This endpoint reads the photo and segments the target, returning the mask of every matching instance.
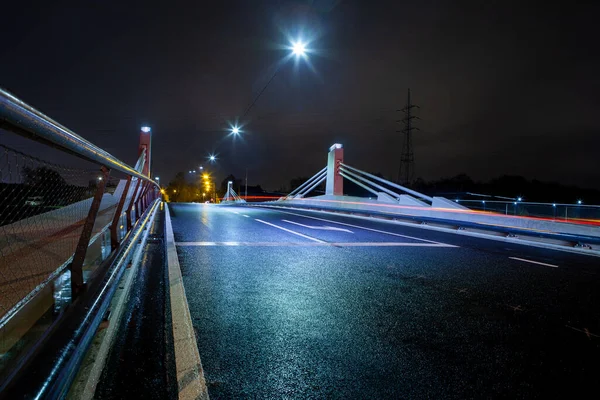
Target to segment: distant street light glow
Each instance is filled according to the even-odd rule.
[[[212,155],[209,155],[209,161],[211,162],[215,162],[217,158],[216,157],[214,154],[210,154]]]
[[[238,135],[240,133],[240,129],[236,126],[234,126],[231,130],[232,134],[234,135]]]
[[[142,132],[147,133],[151,132],[151,128],[147,126],[142,126],[141,129]]]

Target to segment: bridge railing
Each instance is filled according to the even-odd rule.
[[[456,199],[455,202],[474,210],[490,212],[502,214],[510,216],[531,217],[550,219],[557,221],[572,222],[583,221],[600,223],[600,206],[596,205],[573,204],[559,203],[549,203],[514,201],[482,200],[468,200]]]
[[[134,168],[8,93],[0,89],[0,355],[0,393],[47,341],[49,336],[63,320],[67,310],[86,292],[90,293],[90,284],[104,280],[109,268],[108,264],[123,249],[122,245],[141,222],[143,216],[160,196],[160,186],[142,173],[147,157],[145,149],[139,152]]]

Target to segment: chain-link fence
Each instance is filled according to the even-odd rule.
[[[12,368],[43,335],[71,302],[73,297],[71,266],[95,196],[100,196],[98,211],[87,242],[87,247],[81,267],[84,283],[88,281],[139,217],[144,208],[143,192],[148,186],[137,178],[120,179],[104,174],[98,165],[87,162],[85,167],[72,167],[74,157],[64,156],[65,164],[60,164],[39,158],[0,143],[0,379],[6,377]],[[114,217],[120,205],[120,215]],[[102,193],[97,193],[100,186]]]
[[[46,162],[0,144],[0,319],[60,267],[65,265],[74,252],[99,179],[98,171],[71,168]],[[99,216],[99,222],[105,219],[107,224],[114,211],[114,203],[107,197]]]

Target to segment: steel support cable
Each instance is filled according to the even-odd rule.
[[[310,186],[305,187],[305,188],[296,194],[296,196],[303,196],[307,194],[309,192],[316,186],[314,182],[322,182],[327,177],[327,173],[325,172],[324,172],[314,179],[310,184]]]
[[[318,172],[301,185],[288,194],[287,197],[292,196],[294,195],[305,187],[309,185],[313,179],[317,179],[321,175],[326,172],[327,167],[324,167],[323,169]]]
[[[378,192],[371,188],[363,184],[351,177],[347,175],[343,172],[340,172],[340,175],[345,178],[356,184],[361,187],[376,195],[378,195]]]
[[[431,202],[433,201],[433,198],[405,187],[386,180],[384,179],[358,169],[343,163],[339,164],[351,170],[381,182],[383,183],[401,190],[405,192],[428,201]]]
[[[369,184],[370,184],[376,188],[381,190],[389,194],[397,200],[401,199],[400,198],[400,195],[382,186],[370,181],[369,180],[354,173],[348,169],[341,166],[340,170],[353,177]]]
[[[310,192],[320,184],[326,179],[326,175],[325,175],[311,186],[310,188],[304,191],[301,195],[301,197],[303,197]]]

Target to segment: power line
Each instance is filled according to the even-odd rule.
[[[275,71],[271,77],[268,81],[253,100],[252,102],[246,109],[242,115],[239,121],[243,121],[244,119],[256,103],[260,97],[281,69],[281,64],[280,64]]]

